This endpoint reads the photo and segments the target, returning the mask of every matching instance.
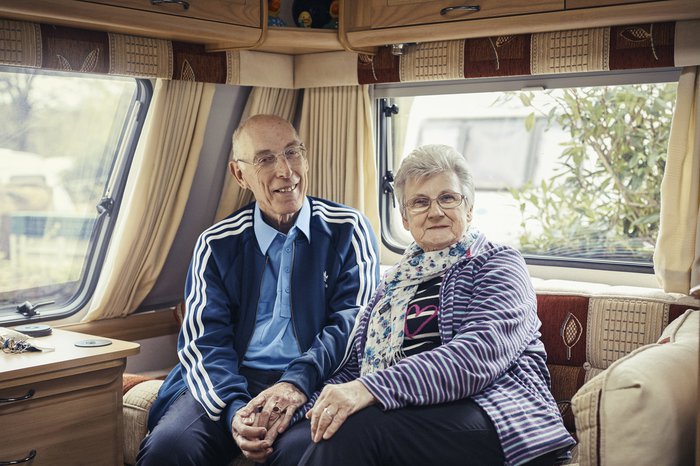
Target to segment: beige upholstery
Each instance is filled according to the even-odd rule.
[[[658,343],[647,344],[616,360],[605,370],[587,382],[572,399],[572,406],[575,416],[577,433],[579,437],[579,460],[582,464],[596,466],[630,465],[677,466],[694,464],[698,382],[698,348],[700,311],[689,310],[669,324],[662,334]]]
[[[148,380],[136,385],[124,394],[123,401],[124,443],[124,462],[131,465],[135,464],[141,440],[146,436],[147,428],[148,412],[152,403],[155,399],[162,382],[161,380]]]

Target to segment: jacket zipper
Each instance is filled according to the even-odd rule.
[[[260,299],[262,292],[262,287],[264,275],[268,263],[269,257],[266,253],[265,258],[265,262],[262,275],[259,286],[258,295],[257,301],[255,309],[255,317],[254,321],[253,330],[250,334],[250,336],[244,348],[244,353],[241,355],[239,355],[239,368],[244,360],[245,351],[246,353],[254,334],[257,321],[257,317],[259,308]]]
[[[294,317],[294,307],[293,302],[294,291],[292,287],[294,270],[294,261],[295,257],[296,241],[292,241],[292,247],[291,268],[289,285],[290,287],[290,298],[289,302],[290,306],[290,317],[292,325],[293,332],[300,355],[304,353],[301,348]]]

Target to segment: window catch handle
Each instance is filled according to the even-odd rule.
[[[97,211],[99,215],[106,214],[104,213],[111,214],[114,207],[114,200],[110,197],[102,197],[96,206]]]
[[[394,179],[393,171],[389,170],[385,172],[385,173],[382,179],[382,190],[384,194],[391,194],[392,205],[395,209],[396,205],[396,200],[395,193],[393,185]]]
[[[36,309],[42,306],[53,304],[56,302],[54,301],[49,301],[33,304],[29,301],[25,301],[25,302],[17,306],[16,307],[17,312],[25,316],[30,318],[36,316],[41,314],[37,312],[36,313]]]
[[[390,117],[394,115],[399,113],[399,109],[397,105],[393,104],[392,105],[383,107],[382,111],[385,117]]]

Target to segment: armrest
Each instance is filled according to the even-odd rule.
[[[151,407],[163,382],[162,380],[155,380],[137,376],[125,375],[124,382],[123,409],[124,435],[124,465],[135,465],[140,445],[147,433],[148,416]],[[254,462],[245,458],[242,454],[231,462],[230,466],[254,466]]]
[[[124,460],[125,464],[134,465],[136,462],[136,457],[139,450],[140,444],[146,435],[149,410],[158,393],[158,391],[163,382],[162,380],[145,380],[135,385],[125,392],[123,396],[124,447]]]

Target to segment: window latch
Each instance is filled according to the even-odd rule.
[[[25,301],[25,302],[17,306],[16,307],[17,312],[25,316],[30,318],[36,316],[41,314],[37,312],[36,313],[36,309],[42,306],[53,304],[56,301],[49,301],[33,304],[29,301]]]
[[[390,117],[399,113],[399,108],[397,105],[393,104],[392,105],[383,107],[382,111],[385,117]]]
[[[382,179],[382,190],[384,194],[391,194],[392,205],[395,209],[396,203],[395,193],[393,185],[394,180],[394,176],[392,171],[388,169]]]
[[[114,200],[110,197],[102,197],[96,206],[97,211],[99,215],[106,214],[104,213],[111,214],[114,206]]]

